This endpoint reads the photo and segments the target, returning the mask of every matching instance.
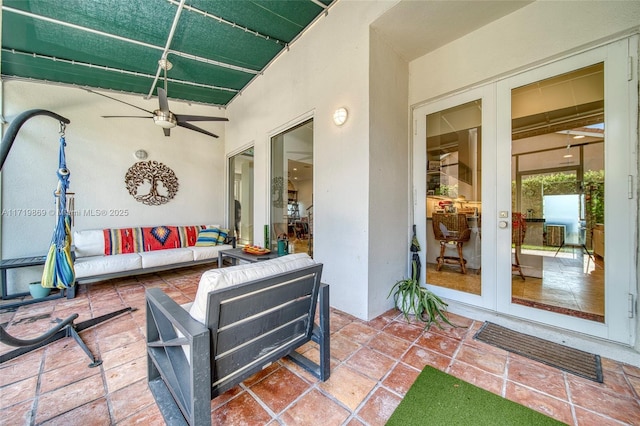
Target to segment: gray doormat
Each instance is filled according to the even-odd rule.
[[[539,338],[520,333],[490,322],[485,322],[479,331],[475,334],[474,339],[478,340],[503,349],[576,375],[601,383],[603,382],[603,376],[600,356],[575,349]]]

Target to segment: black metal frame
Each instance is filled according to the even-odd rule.
[[[74,321],[80,316],[76,313],[63,320],[57,319],[58,325],[36,338],[32,339],[19,339],[14,337],[7,333],[4,327],[0,327],[0,342],[19,348],[0,356],[0,364],[24,354],[42,347],[48,344],[66,337],[73,337],[78,344],[92,361],[88,366],[93,368],[102,364],[102,360],[94,356],[81,338],[78,333],[86,329],[125,313],[137,310],[136,308],[127,307],[123,309],[75,324]]]
[[[201,323],[159,289],[148,289],[146,293],[148,374],[149,386],[167,424],[211,425],[210,404],[211,400],[282,357],[288,356],[296,363],[323,381],[328,380],[330,372],[329,286],[320,282],[322,264],[312,266],[231,287],[210,292],[208,296],[206,325]],[[318,342],[320,354],[319,364],[294,351],[309,341]],[[316,308],[319,310],[318,324],[315,323]]]

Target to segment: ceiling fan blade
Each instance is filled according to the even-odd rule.
[[[211,136],[218,139],[218,135],[212,133],[200,128],[185,122],[178,122],[177,125],[194,131],[202,133],[206,135]]]
[[[109,96],[103,94],[89,89],[84,89],[91,93],[93,93],[100,96],[125,104],[135,108],[146,112],[152,115],[153,115],[153,112],[129,103]]]
[[[167,137],[171,136],[170,135],[170,129],[168,128],[163,128],[164,135]]]
[[[159,102],[159,108],[163,113],[167,114],[170,112],[168,104],[167,95],[166,91],[162,88],[158,87],[157,90]]]
[[[229,121],[228,118],[220,117],[204,116],[194,115],[190,115],[174,114],[174,115],[178,121],[178,122],[195,121]]]
[[[141,118],[148,119],[152,117],[140,116],[122,116],[110,115],[108,116],[100,116],[103,118]]]

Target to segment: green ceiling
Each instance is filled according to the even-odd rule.
[[[179,15],[166,57],[174,66],[167,72],[169,98],[225,106],[282,51],[318,17],[322,15],[333,0],[185,0],[182,9],[178,0],[2,0],[2,39],[1,70],[2,76],[11,76],[149,95],[159,68],[158,63],[169,40],[175,17]],[[163,84],[161,73],[156,86]]]

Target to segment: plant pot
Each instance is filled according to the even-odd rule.
[[[29,291],[33,299],[40,299],[46,297],[50,294],[51,288],[43,288],[40,282],[33,282],[29,284]]]

